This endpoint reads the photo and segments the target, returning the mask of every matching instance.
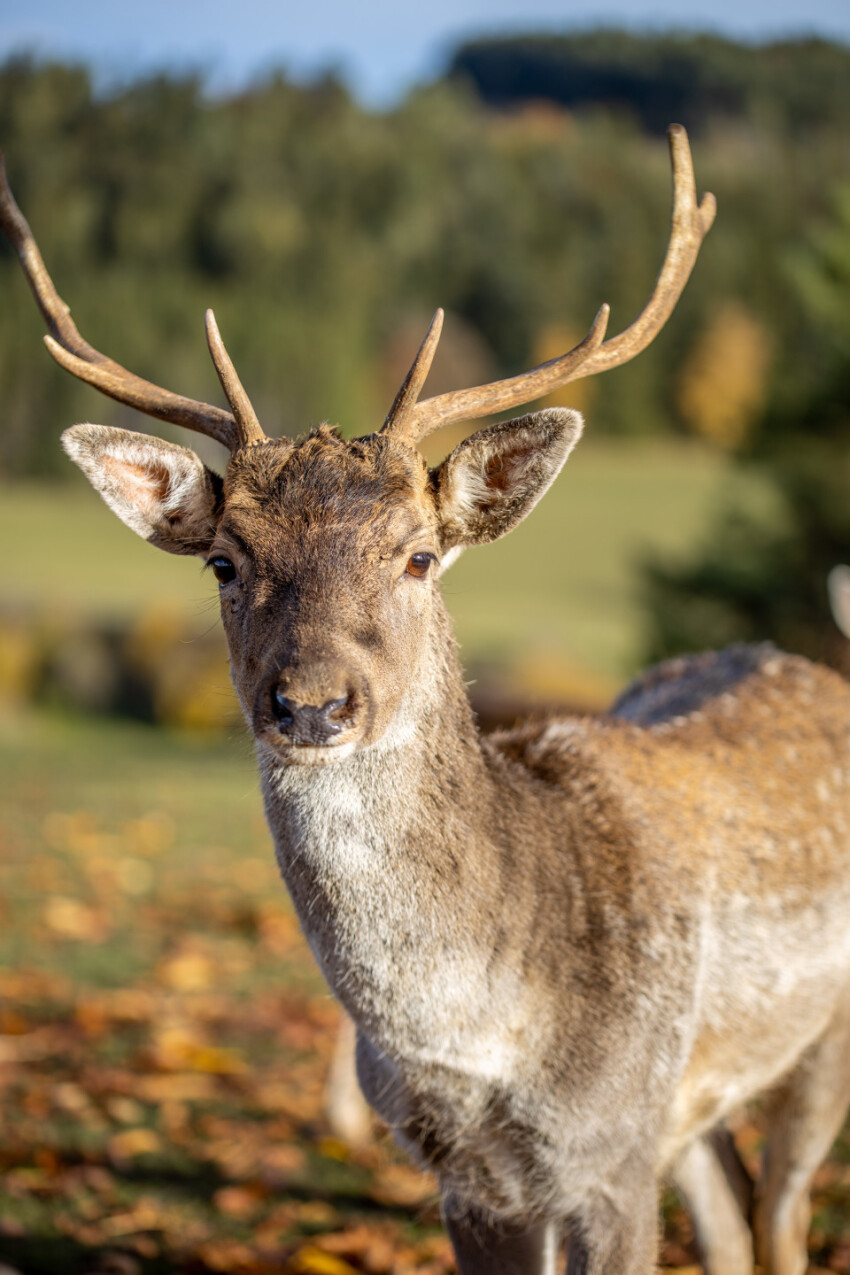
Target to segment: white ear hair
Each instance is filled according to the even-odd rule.
[[[580,414],[569,409],[550,408],[513,420],[494,423],[465,438],[432,473],[441,530],[441,541],[447,552],[459,547],[490,542],[506,534],[526,516],[549,487],[581,435],[583,424]]]
[[[66,453],[80,467],[108,505],[124,523],[144,539],[167,551],[180,554],[202,553],[210,545],[215,529],[214,514],[217,501],[217,478],[191,450],[149,435],[83,423],[65,431],[61,440]]]

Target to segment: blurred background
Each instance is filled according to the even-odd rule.
[[[584,6],[439,3],[424,14],[318,4],[308,13],[248,0],[238,10],[154,2],[136,22],[93,0],[73,7],[7,0],[0,15],[0,139],[12,187],[83,336],[134,371],[196,399],[220,400],[201,325],[210,304],[267,433],[295,435],[326,419],[353,436],[379,426],[437,304],[448,317],[427,393],[507,376],[562,352],[581,338],[602,301],[612,303],[612,332],[625,328],[649,297],[668,237],[670,186],[665,127],[675,119],[689,128],[699,188],[717,194],[719,215],[671,323],[636,363],[547,399],[583,410],[586,436],[548,497],[508,540],[465,554],[444,580],[475,702],[486,725],[546,706],[598,711],[643,663],[673,653],[763,637],[850,670],[847,644],[830,616],[825,577],[850,552],[850,14],[844,5],[689,5],[686,27],[673,5]],[[193,562],[153,552],[108,512],[58,448],[60,430],[81,419],[151,431],[154,425],[66,376],[43,351],[41,321],[6,242],[0,248],[0,1011],[0,1260],[16,1271],[432,1271],[450,1269],[428,1181],[406,1169],[381,1142],[354,1151],[329,1132],[321,1102],[336,1020],[276,879],[248,744],[229,685],[214,582]],[[823,1269],[850,1272],[850,1145],[842,1142],[819,1179],[812,1259]],[[673,1268],[695,1263],[688,1221],[670,1196],[663,1261]],[[741,1152],[758,1161],[758,1117],[738,1128]],[[454,427],[427,440],[435,462],[464,436]],[[215,444],[156,426],[221,465]]]

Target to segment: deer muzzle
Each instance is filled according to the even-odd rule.
[[[334,737],[343,733],[354,717],[351,696],[342,696],[328,701],[321,706],[301,703],[286,694],[278,686],[272,694],[272,713],[276,721],[279,732],[295,745],[325,745]]]
[[[341,745],[354,743],[362,736],[366,715],[365,707],[367,700],[365,679],[348,671],[343,663],[310,662],[283,670],[277,669],[267,679],[259,694],[254,713],[256,732],[285,753],[305,753],[311,750],[332,751]]]

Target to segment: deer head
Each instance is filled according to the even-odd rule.
[[[156,417],[210,435],[226,445],[232,454],[222,479],[191,450],[142,434],[88,424],[75,426],[62,435],[65,449],[120,518],[141,536],[165,551],[202,556],[217,577],[235,685],[256,739],[288,763],[322,764],[398,737],[412,704],[421,713],[449,638],[435,579],[460,550],[503,536],[526,515],[551,484],[581,433],[581,417],[570,410],[554,409],[486,427],[463,441],[436,469],[428,470],[416,444],[438,426],[488,415],[534,401],[565,383],[625,363],[648,345],[673,311],[715,213],[712,195],[697,203],[690,152],[684,128],[672,126],[669,136],[674,182],[672,229],[665,261],[649,304],[629,328],[606,342],[608,307],[603,305],[583,342],[564,355],[514,378],[419,401],[443,324],[440,309],[381,429],[349,442],[324,425],[299,442],[266,438],[222,342],[211,310],[206,315],[207,342],[231,410],[189,400],[137,377],[84,342],[48,275],[31,232],[12,197],[0,162],[0,222],[16,249],[51,334],[44,339],[52,356],[69,371],[112,397]]]

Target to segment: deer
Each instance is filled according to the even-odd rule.
[[[131,374],[81,338],[2,175],[0,217],[47,324],[47,350],[64,369],[125,405],[220,440],[230,452],[223,476],[188,449],[146,434],[82,423],[62,434],[64,448],[123,523],[160,550],[204,559],[217,581],[234,685],[256,748],[264,805],[278,864],[317,964],[356,1028],[358,1082],[401,1146],[437,1175],[443,1216],[461,1275],[552,1275],[565,1252],[569,1275],[650,1275],[657,1255],[658,1185],[670,1181],[689,1207],[706,1272],[722,1275],[803,1275],[811,1179],[838,1131],[850,1098],[850,689],[834,672],[763,643],[670,660],[639,675],[601,718],[551,716],[482,738],[475,723],[438,578],[464,549],[501,538],[527,516],[555,479],[583,431],[578,412],[557,407],[483,425],[429,470],[417,445],[440,425],[495,415],[536,401],[558,386],[622,365],[645,349],[671,316],[715,215],[713,196],[698,199],[687,133],[676,124],[668,131],[673,173],[672,225],[665,260],[645,310],[620,334],[605,340],[609,308],[603,305],[583,341],[562,356],[504,381],[421,398],[443,322],[439,309],[382,426],[354,439],[323,423],[296,440],[266,437],[208,310],[205,333],[229,410],[183,397]],[[757,1182],[738,1156],[727,1121],[752,1097],[765,1095],[768,1135]]]
[[[845,564],[838,564],[829,571],[827,578],[827,588],[831,614],[837,627],[845,637],[850,637],[850,568]]]

